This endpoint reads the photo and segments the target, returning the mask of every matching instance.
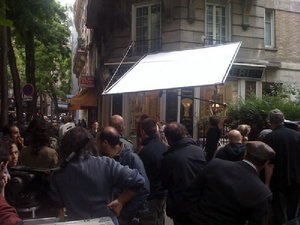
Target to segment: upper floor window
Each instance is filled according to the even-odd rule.
[[[132,38],[134,42],[135,46],[135,51],[140,54],[151,52],[154,52],[160,50],[161,44],[161,5],[156,3],[144,5],[137,5],[133,6],[132,19],[133,24],[132,29]]]
[[[229,41],[230,27],[229,22],[230,24],[230,9],[229,4],[225,5],[219,4],[215,4],[214,1],[208,1],[206,4],[206,44],[211,45],[224,43]]]
[[[274,21],[274,10],[268,9],[266,9],[265,12],[265,19],[264,35],[264,39],[265,47],[275,47],[275,38]]]

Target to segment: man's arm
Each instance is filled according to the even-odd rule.
[[[264,170],[265,168],[265,185],[268,187],[270,187],[270,182],[273,174],[274,164],[269,163],[265,166]]]
[[[126,190],[121,193],[118,198],[109,203],[107,206],[114,211],[117,216],[119,216],[122,209],[124,205],[134,197],[135,193],[135,192],[130,190]]]

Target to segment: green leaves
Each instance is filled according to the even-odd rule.
[[[264,96],[260,98],[253,96],[245,100],[242,100],[235,104],[229,104],[228,109],[226,123],[231,127],[235,127],[239,124],[245,123],[256,127],[260,129],[268,127],[268,122],[267,120],[269,111],[275,108],[279,109],[285,114],[285,118],[289,120],[300,120],[300,104],[287,98],[282,97],[285,93],[274,96]],[[283,92],[288,93],[288,90],[283,90]]]
[[[3,26],[12,27],[13,23],[12,21],[8,19],[0,18],[0,26]]]
[[[32,32],[34,37],[34,46],[35,72],[36,88],[37,92],[47,92],[52,96],[57,94],[64,98],[69,91],[69,85],[71,77],[71,52],[68,41],[70,34],[67,17],[67,8],[63,7],[54,0],[9,0],[7,3],[7,17],[11,22],[12,26],[15,51],[17,56],[18,66],[21,75],[25,73],[25,62],[26,58],[24,54],[25,50],[25,45],[28,31]],[[5,20],[0,19],[0,23]]]

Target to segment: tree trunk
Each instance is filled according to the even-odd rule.
[[[26,118],[31,118],[37,114],[37,94],[36,90],[35,73],[35,53],[34,36],[32,31],[28,30],[26,33],[25,48],[26,66],[25,69],[25,73],[27,82],[32,84],[34,88],[34,92],[32,101],[28,102],[29,107],[28,111],[29,115],[30,116]]]
[[[54,108],[54,116],[55,114],[58,119],[59,117],[58,101],[58,99],[56,93],[56,89],[54,85],[52,84],[51,83],[50,88],[51,94],[50,94],[52,101],[52,105]]]
[[[19,126],[22,126],[22,116],[23,110],[22,103],[21,90],[20,79],[18,70],[16,62],[16,58],[12,43],[11,31],[10,28],[7,28],[7,41],[8,55],[8,59],[12,76],[13,83],[14,97],[16,109],[16,112],[17,122]]]
[[[8,86],[7,67],[7,44],[6,39],[7,41],[7,36],[6,32],[7,28],[4,26],[0,26],[0,75],[1,95],[1,119],[0,124],[1,128],[7,124],[8,122]],[[4,1],[0,1],[0,17],[5,18],[6,18],[5,7],[5,3]]]

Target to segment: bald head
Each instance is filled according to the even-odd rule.
[[[263,167],[266,162],[271,159],[275,156],[275,151],[268,145],[260,141],[249,141],[245,144],[246,146],[246,154],[245,159],[253,163],[258,169]]]
[[[111,116],[110,120],[109,121],[109,125],[113,127],[118,131],[120,135],[123,135],[125,129],[125,125],[124,120],[122,116],[116,114],[116,115]]]
[[[98,137],[100,141],[106,141],[111,145],[113,146],[118,145],[121,143],[120,140],[120,136],[118,132],[114,127],[110,126],[105,126],[107,127],[103,127]]]
[[[228,137],[230,143],[242,143],[242,136],[240,132],[238,130],[234,129],[232,130],[231,130],[227,133],[227,137]]]

